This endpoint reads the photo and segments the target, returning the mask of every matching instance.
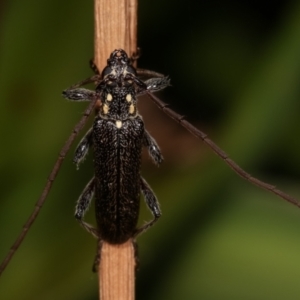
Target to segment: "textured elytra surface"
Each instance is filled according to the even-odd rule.
[[[140,166],[142,145],[144,134],[144,126],[140,117],[123,120],[121,128],[117,128],[115,122],[111,120],[104,120],[100,118],[96,118],[93,129],[95,180],[96,216],[99,233],[102,239],[112,243],[122,243],[130,238],[136,227],[139,213],[140,193]]]

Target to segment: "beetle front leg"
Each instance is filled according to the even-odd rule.
[[[147,92],[157,92],[171,85],[169,77],[154,77],[156,78],[151,78],[147,80],[144,81],[145,86],[138,86],[137,93],[138,96],[145,94]]]
[[[75,217],[86,230],[94,236],[94,237],[99,238],[98,230],[91,225],[83,221],[84,216],[88,209],[94,195],[95,189],[95,178],[93,177],[90,181],[85,188],[77,201],[75,212]]]
[[[94,91],[82,88],[69,88],[71,89],[67,89],[62,92],[62,96],[67,99],[73,101],[91,101],[97,98],[99,98],[98,94]]]

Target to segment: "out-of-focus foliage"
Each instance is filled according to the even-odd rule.
[[[235,160],[253,175],[271,183],[300,199],[300,145],[298,137],[300,126],[300,6],[298,1],[258,1],[187,1],[154,0],[139,2],[139,44],[143,54],[139,62],[140,66],[170,75],[173,85],[160,96],[205,132]],[[230,300],[299,299],[300,257],[300,210],[278,198],[249,184],[238,177],[202,143],[176,125],[144,98],[140,109],[149,130],[160,145],[166,161],[158,170],[145,155],[142,173],[159,197],[163,213],[161,220],[138,240],[140,247],[140,269],[137,275],[137,299],[185,299]],[[87,104],[67,102],[61,96],[61,90],[92,74],[88,67],[88,61],[93,55],[93,3],[89,1],[30,1],[2,1],[0,15],[0,102],[1,138],[0,173],[1,179],[0,216],[1,260],[5,256],[27,218],[43,186],[61,147]],[[91,155],[77,172],[69,153],[43,209],[24,242],[0,280],[1,299],[86,300],[97,299],[97,276],[91,272],[96,246],[95,240],[78,226],[73,216],[75,201],[92,175]],[[143,206],[141,214],[141,222],[152,217]],[[93,223],[93,208],[88,217]]]

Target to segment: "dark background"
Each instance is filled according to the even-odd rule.
[[[142,50],[139,66],[170,75],[173,85],[159,96],[204,131],[239,164],[254,176],[261,178],[300,199],[300,145],[298,133],[300,126],[300,8],[299,1],[197,1],[153,0],[139,2],[138,43]],[[138,239],[140,256],[140,269],[137,275],[137,299],[197,299],[262,300],[300,299],[300,210],[277,197],[250,184],[237,176],[201,142],[182,129],[154,106],[148,98],[140,99],[140,110],[148,129],[160,146],[165,158],[164,163],[158,170],[146,154],[141,171],[160,199],[163,215],[158,224]],[[93,55],[93,1],[29,1],[2,1],[0,5],[0,169],[0,259],[4,258],[31,212],[62,146],[87,104],[68,102],[61,97],[61,91],[74,83],[91,75],[88,62]],[[24,242],[0,280],[1,299],[92,300],[98,297],[97,276],[91,272],[97,242],[79,226],[73,217],[75,202],[92,175],[92,154],[77,172],[72,162],[74,146],[64,163],[46,203]],[[141,222],[152,218],[142,201]],[[92,208],[87,217],[91,223],[94,219]]]

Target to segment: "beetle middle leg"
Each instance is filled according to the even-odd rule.
[[[78,145],[75,151],[73,161],[76,165],[78,170],[80,164],[85,158],[88,152],[91,145],[92,145],[93,141],[92,136],[93,138],[93,128],[92,128],[88,130],[88,131],[85,135],[81,140]]]
[[[145,224],[136,230],[134,237],[135,237],[145,231],[149,228],[158,220],[161,215],[161,212],[158,201],[155,195],[148,184],[145,180],[145,179],[141,177],[140,179],[141,189],[142,192],[146,203],[152,214],[153,214],[154,218],[153,220]]]
[[[162,163],[163,161],[163,157],[160,151],[159,147],[156,142],[146,130],[144,134],[143,145],[147,147],[150,155],[154,162],[158,165]]]

